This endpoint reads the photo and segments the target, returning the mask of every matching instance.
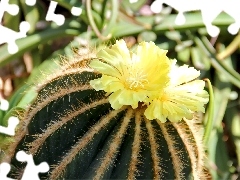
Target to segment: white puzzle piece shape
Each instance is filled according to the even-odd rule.
[[[9,102],[5,99],[0,99],[0,110],[4,111],[8,110],[9,106]]]
[[[239,30],[240,26],[240,1],[238,0],[228,0],[230,1],[222,0],[170,0],[156,0],[151,4],[151,9],[154,13],[158,13],[162,11],[163,4],[165,4],[173,8],[178,11],[177,18],[176,16],[175,23],[177,25],[181,25],[185,23],[186,21],[184,14],[185,13],[191,11],[195,11],[200,10],[202,15],[202,19],[204,24],[206,27],[207,31],[210,36],[215,37],[220,33],[220,29],[216,26],[212,24],[215,19],[220,13],[225,12],[235,20],[235,23],[229,25],[228,30],[229,33],[233,35],[237,34]]]
[[[49,6],[47,14],[45,19],[48,21],[52,21],[56,23],[59,26],[63,25],[65,21],[65,17],[63,15],[59,14],[55,14],[55,11],[58,3],[54,1],[51,1]]]
[[[0,44],[7,43],[8,43],[8,50],[10,54],[13,54],[17,52],[18,50],[18,46],[17,46],[15,41],[18,39],[20,39],[26,37],[26,33],[28,32],[30,28],[30,24],[28,22],[24,21],[20,23],[20,32],[16,32],[12,30],[1,25],[0,26]]]
[[[26,37],[26,33],[29,31],[30,27],[29,23],[24,21],[20,23],[19,30],[21,31],[17,32],[16,32],[6,27],[4,27],[1,23],[0,26],[0,44],[8,43],[8,50],[10,54],[13,54],[17,52],[18,50],[18,48],[15,41],[18,39],[25,37]],[[7,12],[12,15],[14,15],[18,14],[19,10],[19,8],[18,6],[13,4],[9,4],[9,0],[1,0],[0,5],[0,23],[2,22],[3,16],[5,12]],[[32,4],[34,3],[29,3]]]
[[[40,173],[44,173],[49,171],[49,167],[48,163],[44,162],[43,162],[36,166],[34,162],[33,157],[32,155],[29,155],[23,151],[18,151],[16,155],[16,159],[21,162],[27,162],[27,164],[23,173],[21,180],[40,180],[39,176],[37,175]],[[14,180],[14,179],[7,177],[7,176],[10,171],[11,166],[8,163],[4,162],[0,164],[0,180]]]
[[[28,154],[23,151],[19,151],[16,155],[16,159],[21,162],[27,162],[26,168],[25,169],[21,180],[39,180],[38,172],[39,173],[44,173],[49,171],[49,165],[45,162],[43,162],[36,166],[33,159],[33,156]]]
[[[29,6],[34,6],[36,4],[36,0],[25,0],[25,3]]]
[[[14,179],[7,177],[7,176],[10,171],[11,166],[7,163],[3,162],[5,163],[1,163],[0,166],[0,179],[3,180],[14,180]]]
[[[0,126],[0,133],[6,134],[7,135],[14,136],[15,134],[15,129],[16,127],[19,123],[19,119],[17,117],[11,116],[8,120],[8,127],[6,127]]]

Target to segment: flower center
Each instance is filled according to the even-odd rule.
[[[126,77],[126,83],[129,88],[132,89],[144,88],[144,85],[148,83],[147,76],[142,70],[136,69],[131,69],[131,71],[129,71],[129,75],[127,79]]]
[[[166,93],[163,93],[161,97],[160,98],[161,101],[163,102],[168,100],[169,98]]]

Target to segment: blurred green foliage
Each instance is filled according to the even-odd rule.
[[[0,72],[5,68],[13,69],[8,74],[0,73],[1,77],[3,81],[10,77],[14,91],[10,97],[10,108],[25,108],[26,102],[31,101],[31,90],[26,91],[32,83],[36,84],[35,79],[41,79],[41,77],[57,68],[59,68],[53,60],[61,55],[68,57],[72,56],[72,49],[83,49],[86,47],[100,47],[101,44],[110,44],[117,39],[124,38],[130,47],[141,41],[153,41],[160,47],[168,50],[168,57],[177,59],[179,64],[187,64],[201,71],[201,79],[208,78],[212,82],[214,93],[214,108],[208,110],[203,118],[206,125],[209,114],[213,113],[213,128],[211,131],[209,141],[205,144],[209,159],[205,164],[210,168],[213,179],[235,179],[240,178],[240,103],[239,95],[240,81],[239,69],[240,71],[240,34],[235,36],[231,35],[227,32],[227,27],[234,22],[232,18],[226,14],[222,13],[215,20],[213,24],[219,26],[221,31],[218,37],[212,38],[207,34],[206,29],[202,21],[201,12],[190,12],[186,14],[186,24],[179,26],[175,24],[176,12],[168,7],[165,7],[161,13],[157,14],[151,13],[149,6],[151,4],[146,0],[140,0],[132,4],[127,0],[86,0],[85,4],[77,0],[54,0],[59,3],[56,12],[65,16],[65,22],[63,26],[58,26],[53,22],[49,22],[45,20],[46,15],[50,1],[38,0],[35,6],[31,7],[26,5],[24,0],[11,0],[8,2],[20,5],[20,13],[16,16],[12,16],[6,13],[3,22],[5,26],[17,31],[21,21],[25,20],[29,22],[31,27],[27,37],[16,41],[20,50],[15,54],[9,54],[7,50],[7,44],[0,46]],[[82,8],[82,12],[79,17],[73,16],[70,9],[74,6]],[[0,124],[5,124],[3,119],[7,120],[8,112],[0,111]],[[16,73],[17,69],[22,65],[24,68],[20,75]],[[23,95],[28,91],[30,99],[22,99]],[[14,106],[21,101],[22,107],[16,107]],[[30,65],[30,70],[26,67]]]

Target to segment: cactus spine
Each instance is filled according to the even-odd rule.
[[[40,174],[40,178],[55,179],[190,179],[188,178],[201,179],[204,175],[204,149],[202,143],[201,126],[198,122],[197,118],[191,121],[182,121],[178,123],[172,123],[170,122],[162,123],[156,120],[149,121],[143,114],[142,106],[134,110],[129,106],[124,106],[118,110],[113,110],[110,105],[107,99],[104,91],[96,91],[89,85],[89,81],[101,76],[92,69],[84,65],[94,57],[87,57],[80,59],[76,59],[68,64],[61,67],[61,71],[57,72],[45,79],[39,84],[32,87],[36,93],[36,96],[27,109],[22,112],[18,112],[21,122],[16,131],[16,135],[11,139],[10,143],[5,144],[4,152],[1,157],[2,161],[11,163],[13,167],[9,177],[20,179],[25,166],[16,161],[15,157],[16,151],[23,150],[33,155],[36,164],[45,161],[51,166],[50,171],[44,174]]]

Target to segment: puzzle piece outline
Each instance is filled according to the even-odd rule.
[[[59,26],[63,25],[65,21],[65,17],[63,15],[59,14],[55,14],[55,11],[58,4],[58,2],[52,1],[51,0],[47,13],[45,20],[46,18],[46,21],[52,21],[54,22]]]
[[[45,20],[48,21],[52,21],[54,22],[59,26],[63,25],[65,21],[65,17],[63,15],[59,14],[55,14],[55,11],[57,7],[58,3],[58,2],[52,0],[50,3],[47,13]],[[73,6],[71,9],[71,14],[75,16],[77,16],[81,15],[82,11],[82,8]]]
[[[71,9],[71,14],[75,16],[80,16],[82,13],[82,8],[73,6]]]
[[[16,127],[19,123],[19,119],[17,117],[11,116],[8,120],[8,126],[6,127],[0,125],[0,133],[2,134],[11,135],[9,136],[14,136],[15,134],[15,129]],[[5,99],[1,98],[0,101],[0,110],[6,111],[9,107],[9,102]]]
[[[5,99],[1,98],[0,101],[0,110],[4,111],[8,110],[9,106],[9,102]]]
[[[37,175],[40,173],[44,173],[48,172],[50,168],[47,162],[42,162],[38,165],[35,165],[32,154],[28,154],[23,151],[18,151],[16,155],[16,159],[20,162],[27,162],[27,164],[23,173],[21,180],[30,180],[28,179],[35,180],[40,180],[39,176]],[[14,180],[14,179],[7,177],[8,173],[10,172],[10,168],[11,168],[10,164],[4,162],[0,164],[0,179],[3,180]]]
[[[4,162],[0,164],[0,179],[3,180],[14,180],[14,179],[7,177],[7,176],[10,171],[11,166],[7,163],[5,162]]]
[[[239,32],[240,26],[240,1],[232,0],[227,1],[225,0],[200,0],[202,1],[196,0],[155,0],[151,5],[151,10],[156,13],[160,13],[162,9],[162,5],[165,4],[173,8],[178,11],[177,18],[176,16],[175,23],[177,25],[182,25],[184,24],[186,20],[184,14],[185,13],[191,11],[196,11],[200,9],[203,21],[209,35],[213,37],[214,37],[218,36],[220,32],[220,28],[214,25],[211,24],[220,13],[224,12],[230,16],[235,20],[235,22],[229,25],[228,28],[228,32],[233,35],[237,34]]]
[[[19,13],[19,9],[18,5],[14,4],[9,4],[9,0],[1,0],[0,5],[0,44],[8,43],[8,52],[11,54],[13,54],[17,52],[18,51],[18,47],[16,44],[16,40],[23,38],[27,36],[27,33],[30,29],[30,25],[28,22],[24,21],[20,23],[19,28],[19,32],[13,31],[13,30],[3,26],[1,23],[5,12],[7,12],[12,15],[14,16],[18,14]],[[36,4],[36,0],[25,0],[25,2],[27,5],[32,6]]]
[[[5,27],[1,24],[3,17],[4,13],[7,12],[13,16],[18,14],[19,12],[19,7],[15,4],[9,4],[9,0],[1,0],[0,3],[0,44],[8,43],[8,51],[10,54],[14,54],[18,52],[18,47],[16,43],[16,40],[23,38],[27,36],[27,33],[30,29],[30,25],[28,22],[24,21],[20,23],[19,28],[19,32],[14,31],[6,27]],[[47,20],[45,21],[52,21],[56,23],[59,26],[63,25],[65,21],[65,17],[63,15],[59,14],[55,14],[55,12],[58,2],[53,1],[51,0],[50,3],[45,19]],[[82,11],[82,8],[77,7],[73,6],[71,10],[72,15],[77,16],[81,15]],[[36,4],[36,0],[25,0],[25,3],[29,6],[33,6]]]
[[[18,151],[16,155],[16,159],[20,162],[27,162],[27,164],[23,173],[21,180],[30,180],[28,179],[35,180],[40,180],[39,176],[37,175],[40,173],[48,172],[50,168],[47,162],[42,162],[38,165],[35,165],[32,154],[29,155],[23,151]],[[11,116],[8,120],[8,127],[6,127],[0,126],[0,133],[1,133],[13,136],[15,133],[15,129],[18,124],[19,124],[19,120],[17,117]],[[9,174],[11,168],[10,164],[6,163],[7,162],[2,162],[0,165],[0,179],[3,180],[15,180],[6,176]],[[7,100],[3,99],[1,99],[1,106],[3,101],[4,103],[4,108],[5,110],[5,106],[9,107],[9,104]]]
[[[21,180],[27,180],[31,179],[34,180],[39,180],[38,173],[43,173],[48,172],[50,168],[47,162],[42,162],[38,165],[35,165],[32,154],[28,154],[23,151],[18,151],[16,155],[16,159],[20,162],[27,162],[27,166],[26,166]]]
[[[30,24],[25,21],[21,22],[19,26],[19,32],[14,31],[6,27],[1,24],[4,13],[7,12],[13,16],[19,14],[19,7],[13,4],[9,4],[9,0],[2,0],[0,3],[0,32],[2,33],[2,37],[0,33],[0,44],[8,43],[8,49],[9,53],[13,54],[17,52],[18,48],[16,44],[16,40],[22,38],[26,37],[28,32],[30,28]],[[32,155],[27,154],[23,151],[19,151],[16,155],[16,159],[21,162],[28,162],[23,173],[22,180],[28,180],[30,179],[35,180],[39,180],[38,173],[43,172],[41,173],[48,172],[50,168],[47,162],[42,162],[38,165],[35,165]],[[19,122],[19,118],[11,116],[8,120],[8,127],[0,126],[0,133],[6,134],[11,136],[15,135],[15,129]],[[51,2],[52,6],[48,10],[48,18],[46,15],[46,20],[49,18],[49,20],[57,20],[51,17],[51,15],[58,18],[61,17],[60,23],[57,22],[58,25],[62,25],[66,19],[63,15],[59,15],[54,13],[57,3],[52,1]],[[0,164],[0,178],[3,180],[13,180],[12,178],[8,178],[7,175],[10,171],[10,164],[4,162]],[[72,7],[71,12],[73,15],[78,16],[82,13],[82,9],[77,7]],[[9,105],[7,100],[1,100],[0,109],[3,110],[8,110]],[[25,0],[25,3],[30,6],[34,6],[37,0]]]
[[[14,136],[15,134],[15,129],[16,127],[19,123],[19,119],[17,117],[11,116],[8,120],[8,126],[6,127],[0,125],[0,133],[2,134],[11,135],[9,136]]]

